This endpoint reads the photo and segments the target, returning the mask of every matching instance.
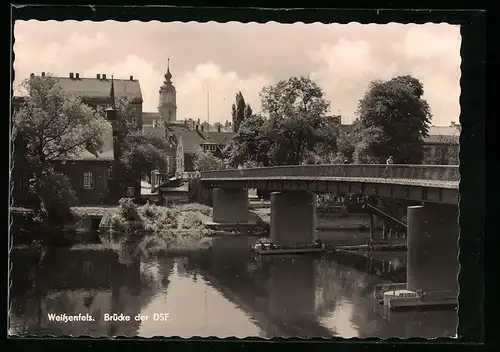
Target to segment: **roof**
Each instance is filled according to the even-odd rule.
[[[212,131],[207,132],[203,131],[205,132],[199,132],[203,139],[205,140],[200,143],[205,144],[216,144],[220,145],[222,144],[226,144],[233,138],[236,133],[232,132],[210,132]]]
[[[59,84],[63,90],[69,94],[73,94],[83,98],[100,99],[109,99],[110,95],[110,91],[111,79],[83,78],[74,79],[66,77],[55,77],[59,80]],[[114,83],[115,95],[116,99],[123,98],[127,98],[133,100],[142,102],[143,100],[140,84],[138,80],[122,79],[117,79],[113,78]]]
[[[142,119],[143,125],[153,125],[153,121],[155,120],[159,120],[160,118],[160,114],[157,112],[143,112],[142,115]]]
[[[201,148],[200,146],[203,140],[202,139],[196,131],[189,131],[185,130],[183,131],[175,132],[182,138],[184,154],[185,153],[194,153],[198,152]]]
[[[435,135],[430,135],[424,139],[424,143],[429,144],[459,144],[459,136],[436,135]]]
[[[150,125],[143,125],[143,133],[145,134],[149,134],[165,138],[165,132],[164,128],[160,127],[154,127]]]
[[[226,145],[232,138],[235,134],[232,132],[208,132],[192,131],[185,129],[183,130],[179,130],[174,132],[182,137],[183,144],[183,148],[185,153],[195,153],[199,150],[201,145],[206,144]]]
[[[430,126],[428,131],[428,135],[431,136],[459,136],[460,134],[460,125],[457,125],[453,126]]]
[[[87,150],[85,150],[81,153],[69,159],[69,160],[102,161],[110,161],[114,160],[113,139],[113,133],[111,124],[107,121],[105,132],[103,136],[103,145],[102,152],[97,154],[97,156]]]
[[[454,126],[430,126],[428,132],[428,136],[423,140],[427,144],[459,144],[459,137],[461,132],[460,129],[460,125],[456,125]]]

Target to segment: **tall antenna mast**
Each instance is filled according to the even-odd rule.
[[[207,130],[209,129],[210,123],[210,115],[209,108],[210,110],[209,97],[209,83],[207,83],[207,121],[208,125]]]

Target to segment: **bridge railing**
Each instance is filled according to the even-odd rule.
[[[410,179],[419,180],[430,180],[454,182],[460,181],[459,165],[387,165],[369,164],[365,165],[355,164],[337,164],[335,165],[315,165],[283,166],[228,170],[206,171],[201,173],[201,179],[230,179],[245,178],[308,177],[313,178],[317,177],[374,178]]]

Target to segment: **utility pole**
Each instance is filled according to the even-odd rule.
[[[209,96],[209,83],[207,83],[207,121],[208,125],[207,127],[207,131],[209,130],[210,122],[210,114],[209,110],[210,106],[209,101],[210,97]]]

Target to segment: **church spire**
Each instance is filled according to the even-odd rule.
[[[111,79],[111,84],[110,95],[111,105],[112,109],[116,110],[115,92],[114,87],[114,78],[112,74]]]
[[[166,80],[165,83],[171,83],[172,75],[170,72],[169,67],[169,57],[167,61],[168,62],[167,65],[167,71],[164,77],[165,77]]]

